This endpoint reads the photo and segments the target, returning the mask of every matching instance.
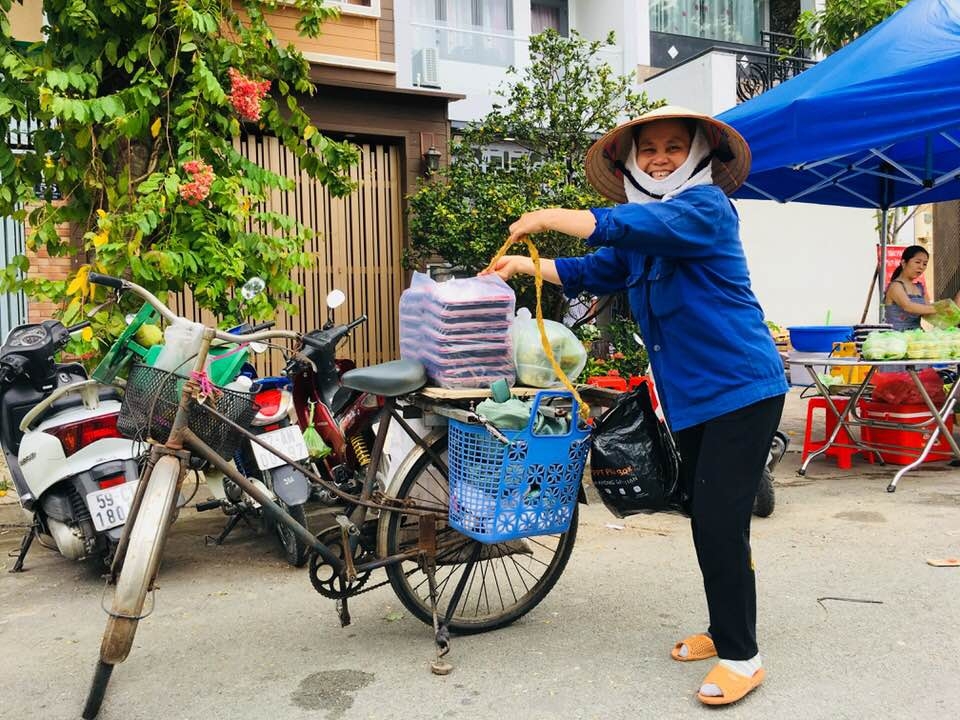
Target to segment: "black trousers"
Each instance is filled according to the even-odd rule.
[[[709,612],[709,630],[721,659],[744,660],[754,657],[758,651],[756,640],[756,586],[750,546],[750,526],[753,504],[774,434],[780,420],[784,402],[783,396],[776,396],[676,433],[678,449],[682,458],[681,479],[690,500],[691,522],[694,543],[703,579]]]

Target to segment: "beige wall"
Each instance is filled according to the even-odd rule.
[[[339,19],[323,23],[321,34],[315,38],[302,37],[297,33],[296,24],[300,14],[294,7],[282,7],[272,12],[264,8],[264,16],[282,44],[292,44],[304,53],[323,54],[369,61],[383,61],[392,62],[394,58],[394,31],[392,2],[381,2],[380,18],[361,15],[352,15],[347,12],[342,13]],[[235,9],[243,17],[242,7],[235,5]]]
[[[13,3],[11,9],[7,12],[11,28],[11,36],[17,40],[30,42],[42,39],[41,29],[43,22],[42,0],[23,0],[23,4]]]
[[[753,289],[768,319],[782,326],[823,324],[829,311],[832,324],[854,324],[859,322],[876,266],[876,245],[878,241],[874,213],[869,210],[797,203],[780,204],[768,201],[739,200],[734,203],[741,219],[741,235],[750,270]],[[874,290],[867,322],[876,322],[878,301]]]

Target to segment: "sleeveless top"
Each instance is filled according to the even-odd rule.
[[[908,312],[895,303],[885,304],[885,321],[891,325],[895,331],[901,331],[921,329],[920,316]],[[923,286],[918,282],[911,285],[900,279],[892,281],[902,284],[910,301],[919,304],[926,304]]]

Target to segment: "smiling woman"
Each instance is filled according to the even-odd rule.
[[[749,173],[750,150],[736,130],[713,118],[683,108],[665,106],[622,124],[595,142],[586,155],[586,176],[598,191],[620,205],[584,210],[546,208],[525,213],[510,226],[510,243],[535,232],[556,231],[582,238],[597,250],[585,256],[541,260],[542,279],[561,285],[568,298],[586,292],[597,296],[627,291],[631,311],[647,347],[662,406],[681,456],[682,507],[689,513],[709,611],[709,634],[690,636],[675,645],[673,658],[682,661],[719,657],[719,663],[706,677],[697,696],[705,704],[727,704],[741,699],[763,681],[764,673],[756,639],[756,591],[749,537],[751,514],[787,390],[781,362],[751,287],[739,231],[739,219],[726,194],[733,193]],[[490,268],[506,280],[518,273],[533,275],[534,261],[524,256],[504,256]]]

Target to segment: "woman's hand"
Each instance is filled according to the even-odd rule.
[[[506,255],[498,260],[492,268],[485,269],[478,274],[482,276],[493,273],[497,274],[502,280],[507,281],[517,274],[521,274],[534,275],[533,261],[528,257],[517,255]]]
[[[529,257],[517,255],[506,255],[496,262],[492,268],[481,271],[478,275],[496,274],[506,282],[516,275],[520,274],[535,276],[536,270],[533,260]],[[550,283],[558,285],[562,285],[554,260],[546,258],[540,258],[540,267],[543,280]]]
[[[560,208],[546,208],[525,213],[509,227],[510,234],[509,239],[513,242],[521,242],[524,236],[549,231],[555,231],[581,238],[588,238],[595,231],[596,223],[594,215],[588,210],[572,210]]]
[[[550,209],[542,209],[525,213],[513,223],[509,227],[510,234],[509,239],[514,242],[521,242],[524,236],[542,232],[546,230],[552,229],[548,222]]]

